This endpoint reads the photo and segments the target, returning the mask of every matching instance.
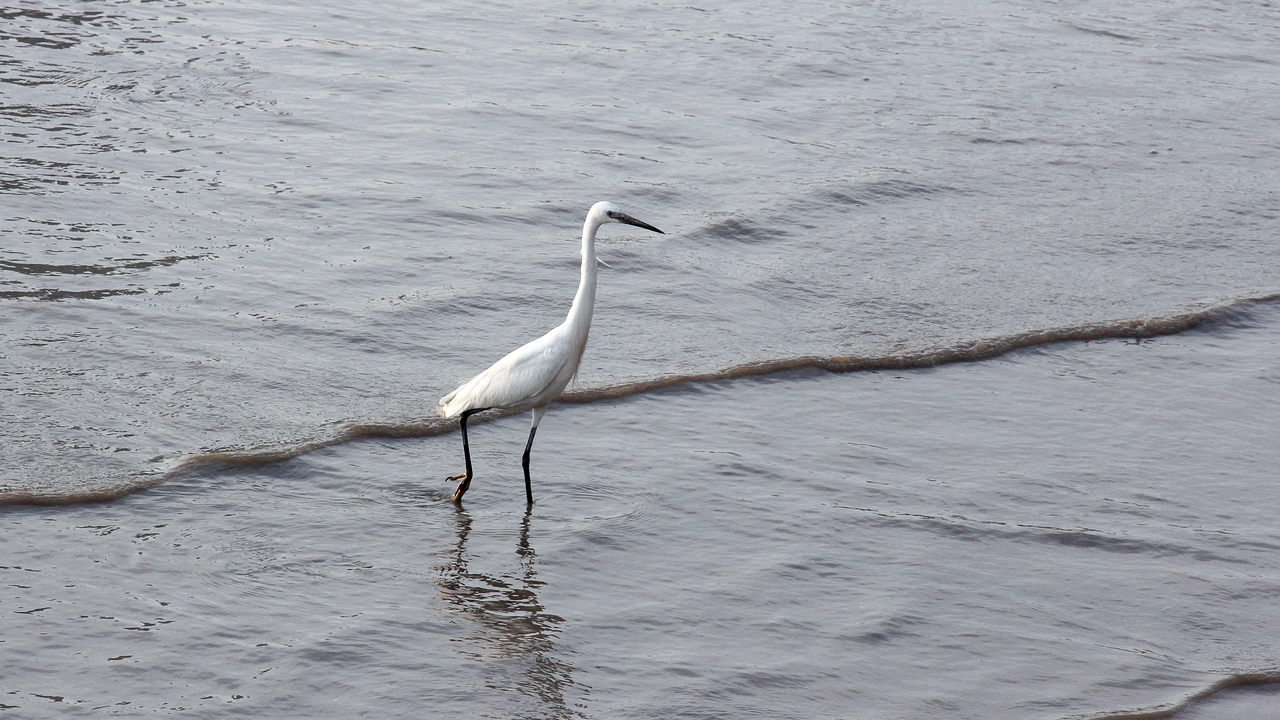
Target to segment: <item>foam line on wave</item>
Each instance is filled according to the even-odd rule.
[[[1280,668],[1261,671],[1237,673],[1226,676],[1204,688],[1186,696],[1177,702],[1142,710],[1116,712],[1087,716],[1087,720],[1162,720],[1175,717],[1192,706],[1229,689],[1253,686],[1271,685],[1280,683]]]
[[[1253,305],[1280,301],[1280,292],[1268,295],[1234,300],[1199,310],[1154,319],[1133,319],[1027,332],[1005,337],[965,342],[943,348],[876,357],[848,356],[807,356],[752,362],[707,373],[679,375],[566,392],[556,402],[579,404],[612,400],[648,392],[807,369],[818,369],[837,373],[928,368],[951,363],[980,361],[994,358],[1016,350],[1062,342],[1128,338],[1147,338],[1181,333],[1211,322],[1227,319]],[[141,474],[114,487],[67,493],[47,493],[24,491],[0,493],[0,505],[64,505],[113,501],[198,470],[257,466],[283,462],[317,450],[365,438],[397,438],[426,437],[453,432],[459,427],[457,421],[432,418],[410,423],[349,423],[328,437],[293,444],[249,450],[212,452],[177,458],[163,471]],[[497,420],[515,413],[492,411],[473,416],[468,424]]]
[[[1212,321],[1223,319],[1254,304],[1280,301],[1278,294],[1232,301],[1200,310],[1155,319],[1134,319],[1026,332],[1006,337],[965,342],[943,348],[877,357],[847,356],[806,356],[754,362],[727,368],[715,372],[675,376],[633,382],[600,388],[575,390],[561,396],[557,402],[588,403],[689,384],[700,384],[807,369],[818,369],[839,373],[863,371],[919,369],[954,363],[987,360],[1021,349],[1063,342],[1129,338],[1147,338],[1181,333]]]

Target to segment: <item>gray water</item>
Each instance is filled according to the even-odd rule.
[[[964,4],[831,6],[315,4],[23,3],[0,12],[0,390],[2,563],[0,701],[15,718],[94,713],[298,716],[1064,718],[1165,708],[1208,694],[1185,717],[1233,717],[1276,705],[1264,682],[1277,677],[1275,491],[1278,309],[1275,251],[1280,219],[1280,11],[1268,4]],[[604,228],[598,308],[574,398],[549,412],[534,451],[536,506],[525,515],[518,464],[528,419],[499,419],[472,432],[479,475],[461,511],[444,501],[461,461],[457,435],[433,417],[436,399],[510,349],[561,321],[577,280],[577,233],[587,206],[608,198],[669,234]]]

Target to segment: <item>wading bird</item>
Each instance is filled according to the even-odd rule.
[[[627,224],[662,233],[659,229],[632,217],[608,202],[597,202],[588,212],[583,229],[581,245],[581,277],[579,286],[566,320],[547,334],[515,350],[440,400],[441,415],[446,418],[459,417],[465,460],[465,472],[447,479],[460,481],[452,497],[452,502],[459,503],[469,487],[473,475],[467,435],[467,420],[473,414],[491,409],[519,411],[532,410],[532,425],[522,459],[527,502],[533,504],[529,464],[534,436],[548,404],[558,397],[576,373],[587,342],[594,306],[597,272],[595,245],[596,234],[601,225],[612,222]]]

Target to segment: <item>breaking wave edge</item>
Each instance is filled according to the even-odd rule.
[[[1176,717],[1193,706],[1225,691],[1237,688],[1280,684],[1280,670],[1273,669],[1267,671],[1235,673],[1222,678],[1204,688],[1193,692],[1176,702],[1141,710],[1114,712],[1085,716],[1089,720],[1162,720]]]
[[[947,364],[987,360],[1021,349],[1058,343],[1114,339],[1140,339],[1181,333],[1209,323],[1228,320],[1247,311],[1250,306],[1280,301],[1280,293],[1236,300],[1193,311],[1152,319],[1131,319],[1069,327],[1037,330],[1003,337],[964,342],[945,347],[881,356],[805,356],[752,362],[705,373],[677,375],[569,391],[556,402],[575,404],[599,402],[683,386],[712,383],[810,369],[839,373],[885,370],[923,369]],[[196,471],[263,465],[286,461],[318,450],[365,438],[404,438],[436,436],[457,430],[457,420],[431,418],[409,423],[362,422],[342,425],[337,431],[319,439],[264,448],[210,452],[173,459],[163,470],[140,474],[113,487],[88,489],[80,492],[13,491],[0,493],[0,505],[62,505],[113,501]],[[515,413],[499,410],[482,413],[469,420],[470,424],[507,417]],[[1118,715],[1105,718],[1165,717],[1153,715]]]

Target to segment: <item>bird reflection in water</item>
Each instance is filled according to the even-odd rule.
[[[478,659],[498,662],[493,665],[517,676],[491,677],[486,686],[499,691],[515,690],[538,701],[542,709],[540,716],[550,718],[585,717],[566,702],[565,695],[573,685],[571,665],[555,657],[553,640],[558,634],[562,618],[546,612],[538,598],[536,590],[544,584],[537,579],[535,567],[536,554],[529,541],[530,515],[527,511],[522,520],[516,549],[519,570],[496,575],[473,571],[469,568],[467,544],[472,528],[472,517],[460,507],[455,513],[457,525],[457,545],[450,561],[440,567],[441,575],[439,583],[444,599],[467,618],[478,624],[485,632],[465,640],[490,648],[491,653],[479,653]]]

